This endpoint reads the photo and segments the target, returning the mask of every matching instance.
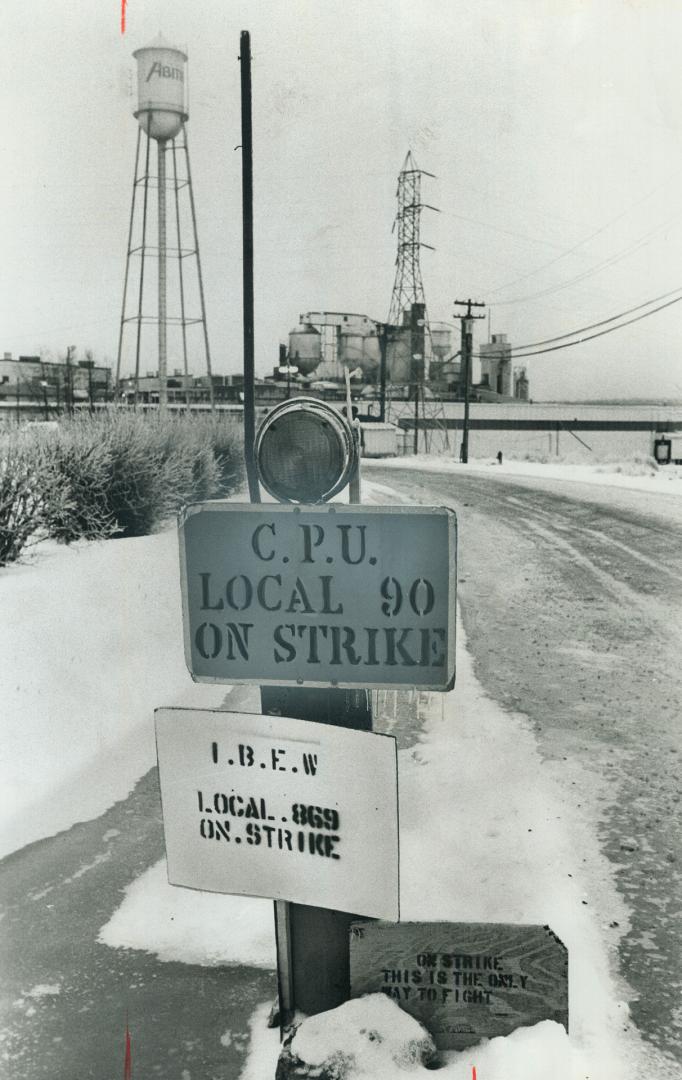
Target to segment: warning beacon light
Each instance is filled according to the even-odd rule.
[[[269,494],[282,502],[317,503],[327,501],[342,489],[349,481],[357,465],[354,436],[348,421],[334,408],[314,398],[299,397],[281,403],[266,416],[256,435],[255,454],[260,481]]]

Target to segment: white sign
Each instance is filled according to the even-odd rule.
[[[190,507],[180,525],[180,543],[186,661],[195,680],[286,685],[452,689],[455,671],[456,515],[446,508],[329,505],[311,506],[237,504],[217,501]]]
[[[179,708],[156,710],[156,734],[169,883],[201,890],[279,899],[394,921],[399,918],[397,757],[394,737],[288,718]]]

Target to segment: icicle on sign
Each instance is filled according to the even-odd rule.
[[[439,1049],[463,1049],[485,1038],[509,1034],[518,1027],[531,1025],[549,1018],[568,1028],[568,957],[566,948],[548,926],[472,923],[405,923],[398,925],[354,923],[350,932],[351,996],[382,991],[429,1029]]]
[[[404,507],[250,505],[216,502],[190,507],[179,526],[186,660],[194,680],[285,685],[450,689],[455,681],[456,522],[454,513],[446,508]]]

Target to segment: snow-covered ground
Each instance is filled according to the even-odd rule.
[[[509,481],[526,486],[569,495],[572,499],[585,500],[614,504],[682,522],[682,466],[673,465],[658,467],[650,459],[606,460],[592,464],[577,463],[567,459],[544,463],[508,458],[500,466],[495,459],[472,460],[465,466],[449,455],[422,454],[383,459],[362,459],[363,475],[370,480],[376,468],[440,472],[460,476],[481,475],[501,483]]]
[[[542,761],[525,717],[501,712],[477,685],[460,626],[457,684],[428,722],[420,744],[400,753],[402,915],[403,919],[548,923],[569,948],[571,1036],[549,1024],[454,1056],[445,1075],[469,1080],[473,1063],[481,1080],[517,1080],[554,1075],[556,1080],[633,1080],[643,1074],[662,1078],[680,1075],[649,1046],[645,1048],[627,1019],[626,991],[609,972],[606,927],[615,920],[625,932],[628,918],[599,853],[593,827],[566,791],[557,765]],[[171,529],[153,537],[40,549],[23,563],[0,571],[3,741],[0,782],[4,853],[95,815],[126,795],[155,760],[152,709],[178,703],[210,707],[222,701],[227,688],[192,684],[183,659],[176,532]],[[200,894],[167,886],[163,864],[156,865],[131,884],[122,905],[100,935],[110,946],[144,948],[164,959],[197,963],[274,964],[272,905],[268,901]],[[243,1078],[273,1076],[277,1044],[259,1011],[254,1019],[252,1056]],[[596,482],[603,487],[623,475],[604,473]],[[507,466],[473,465],[468,469],[511,469],[522,462]],[[216,941],[215,926],[230,927],[223,940]]]
[[[226,688],[193,684],[186,667],[183,652],[177,532],[172,528],[155,536],[77,544],[67,547],[43,543],[20,564],[0,569],[0,711],[2,718],[0,765],[0,857],[30,842],[55,833],[78,821],[91,819],[128,794],[138,779],[156,762],[152,712],[160,704],[184,704],[186,700],[210,708],[223,700]]]
[[[495,459],[474,459],[463,465],[450,454],[421,454],[387,458],[363,458],[362,467],[380,466],[401,469],[433,470],[460,473],[483,472],[493,477],[510,476],[540,480],[576,482],[638,490],[682,495],[682,465],[659,466],[647,459],[635,458],[628,460],[606,460],[588,464],[562,459],[543,462],[505,458],[500,465]]]

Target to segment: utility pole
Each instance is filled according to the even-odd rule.
[[[95,412],[94,405],[94,387],[93,378],[94,360],[92,350],[89,349],[85,352],[88,376],[88,390],[89,410],[91,414]]]
[[[485,307],[485,302],[476,302],[469,299],[465,301],[454,300],[455,306],[466,306],[467,312],[459,316],[461,323],[461,351],[464,382],[464,419],[460,457],[460,461],[464,464],[468,463],[469,406],[470,402],[470,389],[472,365],[473,320],[478,319],[484,319],[483,315],[473,316],[472,307]]]
[[[415,404],[414,417],[413,452],[416,456],[419,452],[419,406],[421,397],[423,402],[423,390],[426,371],[425,355],[426,343],[426,310],[424,304],[413,303],[410,308],[410,338],[411,372],[414,382],[414,400]],[[427,435],[425,430],[425,440]]]
[[[242,31],[240,35],[242,168],[243,270],[243,299],[244,449],[247,480],[251,502],[261,502],[254,454],[255,428],[254,319],[254,292],[253,269],[254,252],[253,235],[253,164],[251,59],[250,36],[249,31]]]
[[[67,346],[66,363],[66,378],[65,399],[66,411],[69,416],[74,412],[74,395],[73,386],[72,359],[75,354],[76,349],[76,345]]]
[[[387,355],[388,323],[377,323],[377,330],[380,353],[380,404],[379,421],[383,424],[386,420],[386,391],[387,369]]]
[[[413,442],[413,451],[414,455],[418,455],[419,451],[419,412],[420,390],[420,383],[416,382],[414,385],[414,400],[415,404],[414,419]]]

